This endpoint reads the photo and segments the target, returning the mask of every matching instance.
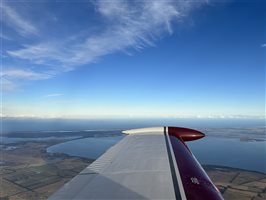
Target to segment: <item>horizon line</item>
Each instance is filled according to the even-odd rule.
[[[175,116],[143,116],[135,116],[121,115],[113,116],[115,115],[90,116],[38,116],[30,115],[32,116],[20,115],[16,115],[14,116],[1,116],[1,119],[52,119],[62,119],[69,120],[67,119],[80,120],[102,120],[131,119],[259,119],[266,119],[266,115],[221,115],[197,116],[193,115]]]

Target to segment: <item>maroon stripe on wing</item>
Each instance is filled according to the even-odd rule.
[[[204,134],[198,131],[184,128],[168,127],[168,132],[173,150],[181,178],[186,196],[188,200],[222,200],[223,198],[218,190],[211,181],[207,175],[188,148],[184,142],[184,141],[188,141],[204,137]]]

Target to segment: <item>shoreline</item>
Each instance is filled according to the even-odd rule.
[[[73,156],[62,153],[49,153],[45,150],[50,146],[64,142],[69,140],[53,140],[51,141],[31,141],[19,143],[16,144],[16,148],[10,150],[2,151],[1,158],[1,162],[5,162],[6,165],[0,165],[0,175],[2,186],[0,192],[0,198],[13,199],[26,199],[30,200],[37,199],[46,199],[95,160]],[[266,185],[266,174],[228,167],[213,165],[202,165],[209,176],[217,186],[226,199],[235,199],[233,194],[238,194],[238,197],[244,197],[248,196],[252,198],[256,196],[257,200],[264,199],[259,196],[266,195],[264,189],[261,189],[262,185]],[[255,180],[257,184],[251,185]]]

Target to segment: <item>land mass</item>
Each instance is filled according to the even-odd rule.
[[[0,171],[0,199],[12,200],[15,199],[25,199],[29,200],[34,199],[46,199],[75,176],[88,165],[93,162],[93,160],[77,157],[69,156],[65,154],[51,154],[46,152],[46,150],[49,146],[66,141],[65,138],[52,140],[18,142],[20,143],[3,145],[1,150]],[[225,167],[205,165],[204,168],[212,180],[217,186],[219,188],[225,199],[230,200],[238,199],[247,200],[262,200],[266,198],[266,174]]]

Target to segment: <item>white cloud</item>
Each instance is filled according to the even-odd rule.
[[[153,46],[155,39],[165,32],[170,34],[172,33],[171,22],[179,19],[184,16],[187,11],[183,8],[186,6],[179,6],[171,1],[144,1],[132,6],[129,2],[125,3],[125,1],[97,1],[96,7],[100,15],[108,21],[109,26],[105,31],[100,34],[87,38],[85,42],[77,46],[73,52],[73,55],[68,63],[81,64],[89,63],[102,56],[119,51],[128,50],[126,49],[132,48],[139,50],[149,46]]]
[[[11,56],[22,59],[26,59],[27,60],[32,61],[36,64],[45,64],[49,65],[50,61],[56,61],[62,63],[68,58],[68,56],[66,52],[64,55],[63,48],[61,50],[61,46],[54,44],[45,43],[41,43],[39,44],[30,46],[28,45],[25,46],[25,48],[19,50],[13,51],[7,51],[7,53]]]
[[[2,33],[0,33],[0,39],[8,40],[12,40],[10,37]]]
[[[51,94],[46,95],[43,97],[56,97],[63,96],[65,94],[59,93],[53,93]]]
[[[32,23],[25,19],[19,13],[2,1],[1,0],[0,6],[0,10],[3,14],[3,17],[1,18],[2,22],[9,26],[11,28],[16,30],[19,34],[23,36],[30,35],[38,35],[39,31],[38,30]]]
[[[266,43],[264,44],[262,44],[261,47],[266,47]]]
[[[27,82],[30,81],[43,80],[51,78],[55,75],[43,72],[39,72],[28,69],[14,68],[9,68],[7,69],[2,69],[2,72],[0,73],[1,81],[1,89],[4,91],[13,91],[18,89]]]
[[[0,87],[1,85],[1,90],[6,91],[12,91],[16,89],[17,89],[17,85],[12,81],[5,79],[2,77],[1,78],[1,82]]]
[[[98,59],[105,55],[121,51],[127,51],[130,49],[140,50],[148,46],[154,46],[157,39],[162,37],[165,33],[170,34],[173,32],[172,23],[180,21],[188,14],[190,10],[206,1],[193,2],[189,1],[159,1],[137,1],[137,2],[117,0],[113,1],[100,0],[94,3],[96,10],[102,20],[106,22],[107,26],[103,31],[94,35],[90,35],[82,41],[71,43],[67,39],[56,43],[49,43],[43,42],[22,48],[18,50],[7,51],[8,55],[20,59],[25,59],[36,64],[48,64],[55,63],[61,66],[61,71],[67,71],[75,69],[77,66],[94,62]]]
[[[9,69],[3,69],[3,71],[1,73],[1,77],[4,77],[6,79],[16,79],[33,80],[40,80],[47,79],[52,77],[52,75],[44,73],[38,72],[32,71],[34,70],[24,69],[15,68],[11,68]]]

